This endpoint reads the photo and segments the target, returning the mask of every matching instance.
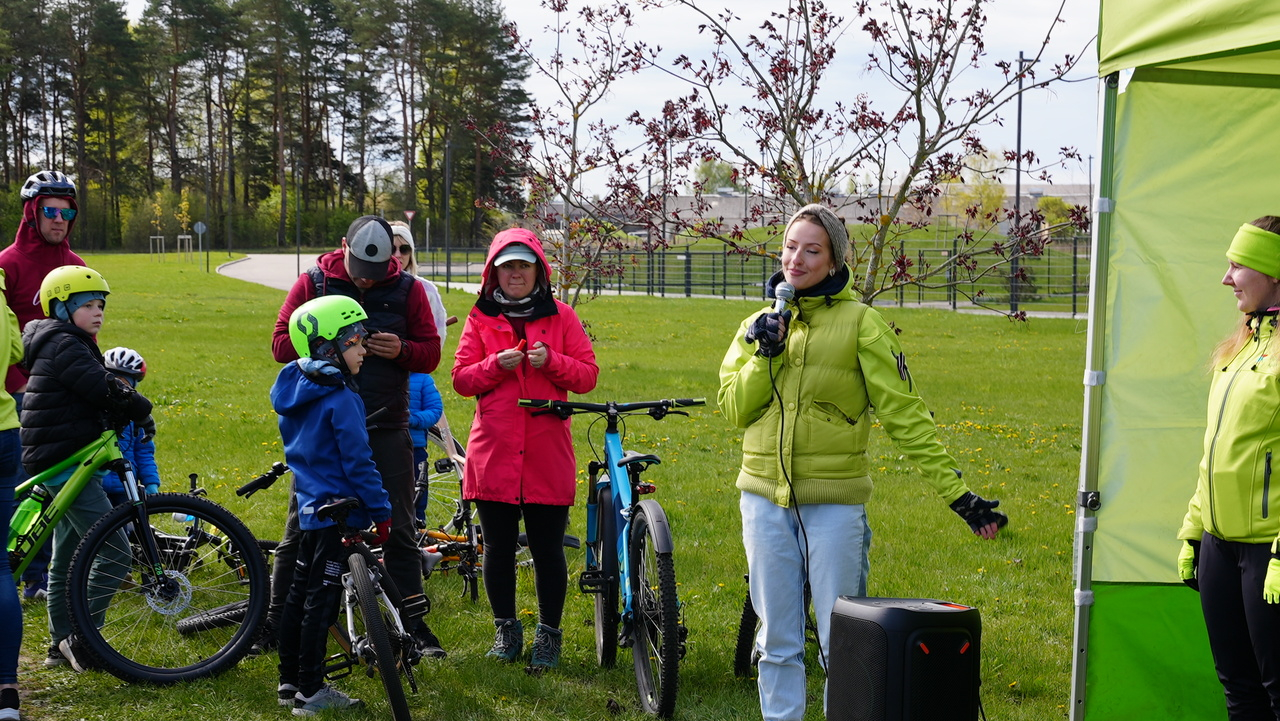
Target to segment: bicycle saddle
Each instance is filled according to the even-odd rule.
[[[359,499],[355,497],[345,497],[332,500],[323,506],[316,512],[316,517],[323,520],[333,519],[337,517],[344,517],[356,508],[360,507],[361,503]]]

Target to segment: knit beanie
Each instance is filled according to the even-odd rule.
[[[1226,254],[1228,259],[1242,266],[1255,270],[1273,278],[1280,278],[1280,236],[1246,222],[1236,233]]]
[[[792,225],[799,220],[810,222],[816,221],[824,229],[829,239],[833,258],[836,262],[837,270],[846,264],[849,251],[849,239],[847,229],[843,221],[827,206],[820,204],[809,204],[798,210],[788,222],[784,234],[784,238]]]

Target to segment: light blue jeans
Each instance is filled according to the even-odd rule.
[[[829,652],[830,615],[836,599],[840,595],[865,596],[871,533],[863,505],[809,504],[799,506],[799,517],[803,522],[803,533],[796,509],[780,507],[763,497],[745,492],[740,497],[744,545],[748,562],[750,595],[761,624],[755,642],[761,654],[758,669],[758,688],[764,721],[803,721],[806,700],[804,583],[806,579],[806,559],[814,614],[825,667],[825,654]]]

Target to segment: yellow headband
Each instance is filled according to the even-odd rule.
[[[1236,233],[1226,254],[1229,260],[1274,278],[1280,278],[1280,234],[1273,233],[1246,223]]]

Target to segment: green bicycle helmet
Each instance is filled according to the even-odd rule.
[[[110,291],[107,283],[100,273],[90,268],[76,265],[67,265],[56,268],[48,273],[41,283],[40,292],[41,307],[46,316],[69,321],[72,313],[83,304],[95,299],[105,300]]]
[[[313,299],[299,306],[291,315],[289,323],[289,338],[295,350],[302,359],[308,357],[332,362],[343,367],[339,360],[343,350],[364,339],[368,335],[362,323],[369,316],[355,299],[346,296],[334,295]]]

